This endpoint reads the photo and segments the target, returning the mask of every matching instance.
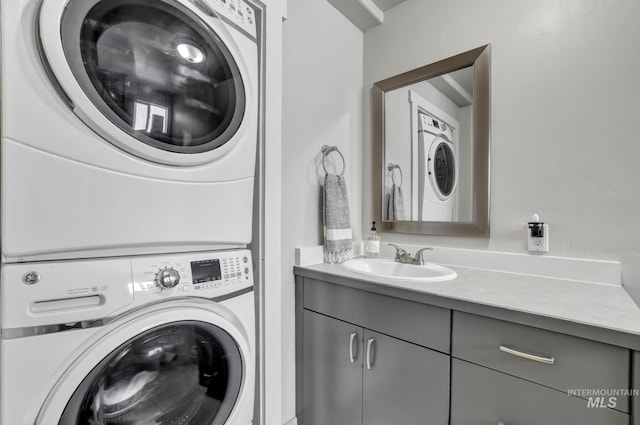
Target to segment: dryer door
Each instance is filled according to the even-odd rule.
[[[253,387],[251,383],[253,376],[249,347],[240,327],[224,316],[228,314],[216,303],[183,302],[165,302],[162,307],[154,307],[151,311],[122,319],[110,325],[72,364],[53,389],[39,416],[37,424],[44,425],[179,424],[189,425],[238,423],[236,418],[240,415],[247,424],[251,421]]]
[[[234,136],[242,124],[251,94],[246,84],[247,70],[227,25],[220,18],[205,15],[190,2],[182,0],[44,0],[39,18],[40,38],[47,62],[78,117],[109,141],[132,154],[151,161],[175,165],[199,164],[215,159],[215,150],[235,141]]]
[[[457,183],[457,171],[455,155],[450,142],[443,136],[439,135],[432,143],[429,151],[427,165],[428,163],[428,173],[434,192],[439,199],[443,201],[449,199],[454,193]]]

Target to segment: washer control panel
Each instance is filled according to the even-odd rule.
[[[172,298],[185,297],[199,297],[212,299],[252,287],[254,283],[251,253],[247,250],[228,250],[166,255],[158,255],[101,259],[31,263],[3,264],[0,279],[0,322],[5,329],[72,323],[111,317],[146,304]]]
[[[132,259],[132,268],[134,280],[134,292],[139,293],[155,294],[163,297],[174,296],[198,296],[210,298],[238,290],[247,287],[253,286],[253,277],[251,255],[249,250],[234,250],[184,254],[151,256]]]
[[[162,288],[172,288],[176,286],[180,281],[180,274],[175,268],[171,267],[165,267],[156,274],[155,282],[157,287]]]

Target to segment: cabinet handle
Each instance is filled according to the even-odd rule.
[[[511,348],[504,346],[499,346],[499,350],[512,355],[520,357],[526,359],[542,363],[552,365],[556,362],[554,357],[543,357],[530,354],[515,350]]]
[[[356,359],[354,354],[357,350],[354,350],[354,343],[356,340],[357,332],[356,334],[355,332],[350,334],[349,348],[350,362],[354,363]]]
[[[370,338],[367,342],[367,354],[366,365],[368,370],[372,369],[372,350],[375,340],[374,338]]]

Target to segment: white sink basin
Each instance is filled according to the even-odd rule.
[[[347,269],[356,273],[399,281],[426,282],[431,282],[451,280],[457,277],[457,273],[449,268],[437,264],[429,263],[423,265],[401,264],[390,259],[372,258],[357,259],[349,260],[341,264]]]

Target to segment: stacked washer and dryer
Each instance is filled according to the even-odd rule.
[[[122,424],[245,425],[252,422],[255,384],[255,311],[252,258],[247,246],[252,237],[255,162],[258,132],[258,51],[255,9],[242,0],[14,0],[1,2],[2,91],[1,220],[2,268],[0,287],[0,423],[20,425]]]
[[[449,222],[456,219],[455,214],[455,196],[458,179],[458,168],[456,162],[456,154],[454,144],[454,128],[440,119],[425,111],[419,111],[418,116],[418,214],[420,221],[436,221]]]

